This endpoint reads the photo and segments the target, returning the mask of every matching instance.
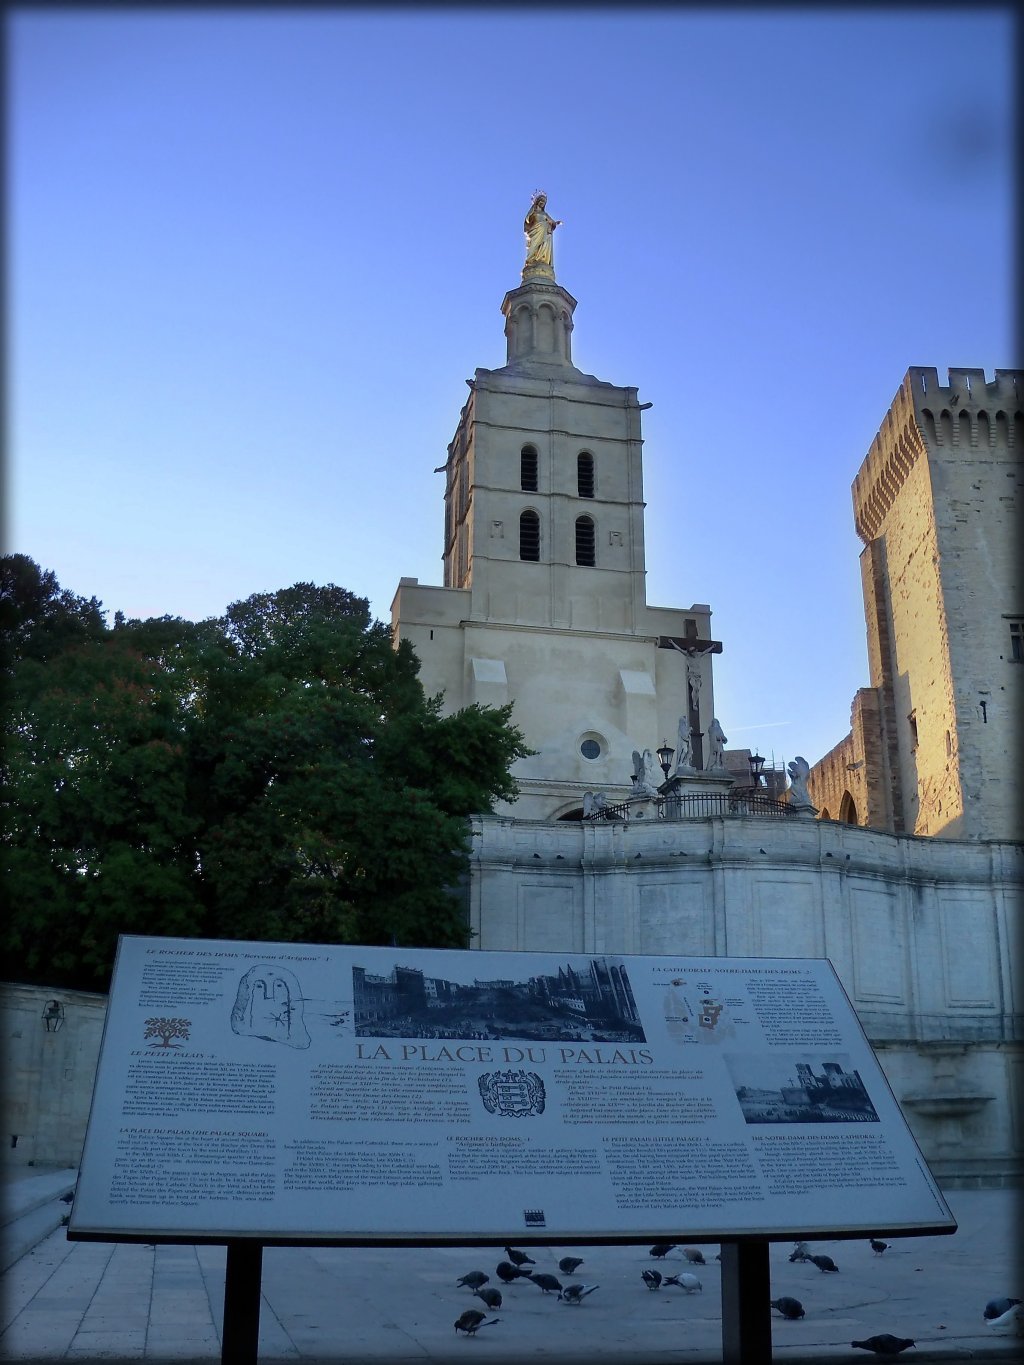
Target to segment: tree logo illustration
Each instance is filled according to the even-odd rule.
[[[150,1044],[151,1047],[171,1048],[181,1046],[171,1040],[178,1038],[188,1041],[190,1034],[191,1020],[184,1018],[156,1017],[145,1020],[145,1038],[152,1038],[160,1040]]]

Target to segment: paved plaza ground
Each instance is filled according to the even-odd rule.
[[[688,1268],[679,1249],[655,1263],[645,1247],[558,1248],[533,1250],[538,1269],[555,1272],[559,1257],[572,1252],[585,1258],[573,1279],[601,1286],[578,1306],[568,1305],[525,1281],[501,1288],[504,1298],[496,1323],[470,1338],[454,1333],[454,1320],[465,1308],[485,1306],[455,1280],[473,1268],[487,1272],[496,1287],[495,1265],[505,1256],[499,1248],[409,1249],[267,1248],[264,1254],[260,1362],[346,1362],[350,1365],[410,1365],[414,1362],[550,1361],[565,1365],[660,1365],[721,1360],[720,1269],[713,1246],[701,1248],[708,1264],[697,1268],[703,1291],[647,1290],[640,1273],[655,1266],[667,1275]],[[878,1359],[849,1345],[851,1340],[885,1332],[914,1339],[918,1345],[900,1359],[917,1361],[1017,1361],[1024,1358],[1024,1338],[995,1335],[982,1320],[984,1304],[995,1295],[1024,1296],[1016,1247],[1020,1196],[1004,1191],[949,1192],[947,1197],[960,1226],[953,1236],[898,1239],[879,1257],[864,1240],[812,1244],[836,1260],[840,1273],[827,1275],[811,1264],[790,1264],[788,1243],[771,1248],[772,1294],[799,1297],[807,1313],[799,1322],[773,1317],[774,1361]],[[60,1228],[14,1262],[2,1277],[3,1311],[0,1358],[15,1361],[140,1361],[209,1362],[219,1360],[225,1248],[72,1243]]]

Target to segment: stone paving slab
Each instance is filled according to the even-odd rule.
[[[646,1247],[545,1248],[532,1251],[539,1268],[557,1273],[557,1259],[568,1252],[585,1258],[575,1278],[601,1287],[577,1306],[567,1305],[526,1281],[504,1288],[499,1321],[470,1339],[454,1331],[454,1319],[464,1308],[484,1305],[455,1280],[478,1267],[498,1286],[493,1267],[505,1254],[498,1248],[389,1249],[267,1248],[264,1253],[260,1365],[321,1361],[350,1365],[418,1365],[422,1362],[557,1361],[559,1365],[700,1365],[721,1359],[720,1269],[713,1246],[702,1248],[708,1264],[696,1268],[704,1291],[688,1294],[672,1286],[649,1292],[640,1275],[649,1266],[670,1274],[688,1268],[678,1249],[663,1263],[650,1260]],[[950,1192],[947,1198],[961,1226],[953,1236],[899,1239],[880,1257],[863,1241],[813,1244],[834,1257],[841,1269],[834,1275],[788,1261],[789,1244],[771,1247],[773,1295],[789,1294],[802,1300],[807,1316],[796,1323],[773,1317],[774,1360],[798,1364],[874,1359],[850,1347],[851,1340],[886,1331],[915,1338],[917,1365],[932,1361],[1015,1362],[1024,1357],[1024,1339],[997,1338],[982,1321],[983,1305],[994,1294],[1024,1295],[1016,1248],[1018,1197],[1003,1191]],[[209,1362],[219,1361],[225,1258],[224,1247],[70,1243],[61,1228],[2,1276],[4,1314],[0,1357],[18,1361],[82,1360]]]

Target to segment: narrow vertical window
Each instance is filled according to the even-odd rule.
[[[594,459],[590,452],[581,452],[578,456],[577,462],[578,482],[578,496],[586,498],[593,498],[595,494]]]
[[[1010,641],[1010,656],[1013,661],[1024,661],[1024,619],[1011,619],[1009,623]]]
[[[522,448],[521,455],[521,490],[526,491],[537,491],[538,483],[538,454],[534,447],[527,445]]]
[[[578,517],[575,524],[576,558],[576,564],[582,566],[595,566],[595,529],[593,520],[589,516]]]
[[[520,559],[526,561],[539,561],[540,555],[540,533],[539,516],[535,511],[527,510],[520,515]]]

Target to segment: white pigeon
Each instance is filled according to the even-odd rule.
[[[998,1334],[1024,1336],[1024,1304],[1017,1303],[1011,1306],[1008,1310],[997,1317],[986,1320],[989,1328]]]

